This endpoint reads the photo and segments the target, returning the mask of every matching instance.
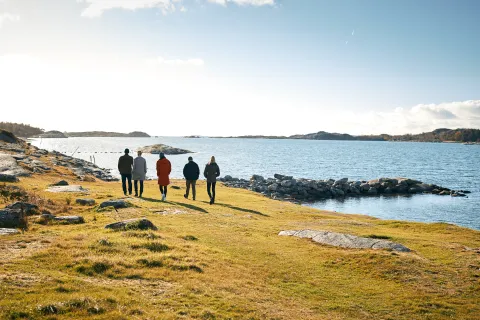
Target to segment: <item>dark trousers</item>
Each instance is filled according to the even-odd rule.
[[[128,179],[128,192],[131,196],[132,192],[132,174],[121,174],[122,184],[122,186],[124,194],[127,194],[127,188],[126,183]]]
[[[159,186],[161,194],[165,194],[163,195],[167,196],[168,187],[166,186],[161,186],[160,184],[160,188]]]
[[[140,182],[140,196],[142,196],[144,187],[144,181],[142,180],[134,180],[134,184],[135,194],[138,195],[138,182]]]
[[[215,200],[215,192],[216,182],[207,182],[207,190],[208,194],[211,199]]]
[[[188,199],[190,189],[190,185],[192,189],[193,200],[197,199],[196,198],[196,180],[186,180],[186,196]]]

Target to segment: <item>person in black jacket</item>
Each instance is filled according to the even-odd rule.
[[[189,162],[184,166],[183,173],[186,180],[186,193],[184,196],[187,200],[188,198],[190,189],[190,185],[192,187],[192,191],[193,199],[194,201],[196,197],[196,180],[198,180],[200,174],[200,170],[197,164],[194,162],[192,157],[190,156],[188,159]]]
[[[126,183],[128,179],[128,191],[129,195],[132,195],[132,175],[133,159],[134,158],[129,155],[129,149],[125,149],[125,154],[119,158],[118,165],[118,169],[121,175],[122,181],[122,185],[123,191],[125,196],[127,196],[127,188]]]
[[[215,203],[216,190],[216,180],[220,175],[220,169],[216,161],[214,156],[212,156],[210,162],[205,166],[204,175],[207,180],[207,191],[210,198],[210,205],[211,205]]]

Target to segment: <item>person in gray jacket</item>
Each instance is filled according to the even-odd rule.
[[[138,156],[134,159],[133,163],[132,178],[134,181],[135,196],[138,197],[138,196],[142,197],[143,192],[144,188],[144,180],[146,179],[147,167],[146,161],[142,156],[142,151],[138,151],[137,154]],[[140,193],[138,193],[138,182],[140,182]]]
[[[204,175],[207,180],[207,191],[210,198],[210,204],[214,204],[215,200],[216,193],[215,188],[216,190],[216,178],[220,176],[220,169],[216,161],[214,156],[212,156],[210,162],[205,166]]]

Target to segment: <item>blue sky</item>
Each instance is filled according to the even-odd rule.
[[[1,120],[26,122],[48,129],[71,130],[107,130],[126,131],[141,130],[160,135],[178,135],[295,134],[324,130],[356,134],[421,132],[441,127],[480,127],[480,25],[477,21],[480,2],[472,0],[452,1],[440,0],[404,1],[360,0],[120,0],[0,0],[0,84],[8,93],[1,103],[10,107]],[[44,114],[68,114],[72,110],[99,115],[88,122],[73,121],[66,116],[54,121]],[[116,117],[107,122],[119,109],[124,115],[142,110],[142,117]],[[163,111],[164,115],[160,130],[157,115]],[[17,113],[18,107],[27,110],[25,114]]]

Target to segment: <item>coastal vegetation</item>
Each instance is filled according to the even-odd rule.
[[[44,133],[44,130],[39,128],[34,127],[27,124],[16,123],[6,122],[0,122],[0,129],[2,129],[8,131],[12,133],[18,137],[30,137]]]
[[[480,232],[444,223],[420,223],[382,220],[366,216],[340,214],[273,200],[247,190],[229,188],[222,184],[218,184],[216,205],[209,205],[204,182],[199,180],[197,201],[184,199],[184,181],[174,179],[167,202],[161,202],[156,181],[146,181],[144,198],[125,198],[118,182],[105,182],[93,176],[80,180],[71,167],[54,165],[60,156],[25,145],[25,155],[38,154],[36,158],[51,169],[18,178],[19,182],[0,184],[1,208],[20,200],[36,206],[23,223],[23,232],[0,236],[0,319],[149,319],[477,319],[480,312]],[[410,251],[403,252],[380,249],[351,249],[319,244],[307,238],[278,236],[284,230],[310,230],[352,235],[356,237],[391,241],[407,247]],[[70,187],[81,184],[81,193],[48,192],[51,185]],[[122,221],[137,218],[138,223],[131,222],[116,230],[104,228]],[[16,145],[3,153],[15,152],[17,159],[20,148]],[[71,224],[68,217],[83,217]],[[75,161],[64,157],[62,161]]]

